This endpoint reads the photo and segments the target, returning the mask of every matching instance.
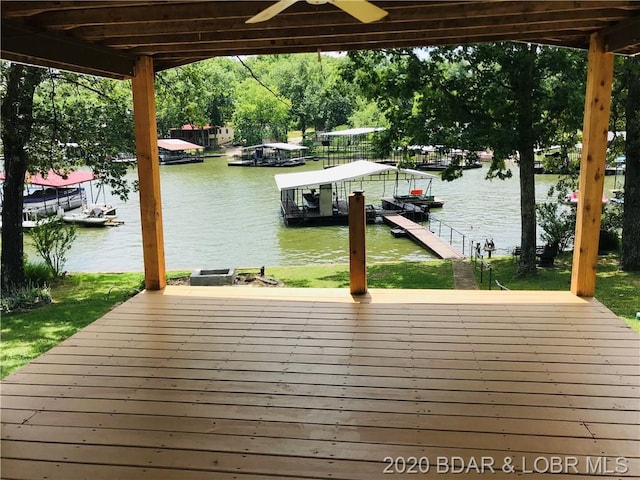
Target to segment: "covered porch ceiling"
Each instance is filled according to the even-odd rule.
[[[519,41],[587,49],[591,33],[598,32],[604,37],[607,52],[634,54],[640,52],[640,3],[633,1],[545,1],[541,2],[492,0],[404,1],[374,1],[389,14],[378,22],[364,24],[330,3],[316,5],[300,0],[267,22],[247,24],[247,20],[276,1],[148,1],[128,0],[106,1],[23,1],[3,0],[1,12],[1,53],[3,59],[115,78],[133,77],[135,60],[141,56],[151,57],[156,71],[219,56],[394,48],[468,44],[495,41]]]

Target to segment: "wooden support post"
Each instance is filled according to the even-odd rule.
[[[362,295],[367,293],[366,258],[366,251],[365,232],[366,228],[365,207],[365,199],[364,192],[360,191],[356,191],[350,195],[348,200],[349,218],[349,239],[350,261],[350,291],[352,295]]]
[[[132,82],[137,163],[138,173],[143,248],[145,279],[145,287],[149,290],[160,290],[166,286],[166,279],[160,185],[159,160],[158,154],[156,116],[154,93],[154,77],[153,62],[150,57],[142,57],[135,63],[135,72]]]
[[[600,224],[602,209],[602,200],[606,162],[606,155],[613,73],[613,54],[605,52],[605,46],[603,40],[597,33],[591,35],[589,51],[582,148],[579,182],[579,191],[571,284],[571,292],[579,296],[592,297],[595,292],[596,270],[598,255]]]

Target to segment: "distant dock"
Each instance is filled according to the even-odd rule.
[[[429,229],[398,214],[384,214],[382,217],[384,222],[394,228],[399,228],[406,231],[408,237],[418,244],[434,253],[438,258],[447,259],[461,259],[466,258],[464,254],[451,245],[432,233]]]

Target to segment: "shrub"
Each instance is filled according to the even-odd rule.
[[[50,289],[45,286],[39,286],[29,285],[3,296],[0,302],[0,311],[3,313],[10,313],[16,311],[31,309],[41,305],[45,305],[51,303],[52,299]]]
[[[63,267],[66,262],[66,256],[72,245],[76,237],[76,228],[71,224],[67,224],[61,217],[53,216],[46,221],[40,223],[30,231],[35,248],[44,261],[51,269],[55,276],[61,276]]]
[[[54,279],[55,275],[50,266],[44,262],[30,262],[25,259],[24,266],[26,283],[36,286],[41,287],[45,286]]]
[[[542,229],[541,239],[548,245],[557,249],[557,252],[564,252],[573,242],[575,233],[576,209],[560,209],[558,203],[544,203],[536,205],[538,224]]]
[[[599,239],[599,253],[614,252],[618,251],[620,247],[620,239],[618,234],[616,231],[610,230],[601,229]]]

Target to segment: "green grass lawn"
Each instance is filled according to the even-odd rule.
[[[142,273],[74,274],[69,275],[52,287],[53,303],[27,312],[19,312],[3,315],[1,329],[1,369],[0,374],[2,378],[102,316],[117,304],[128,299],[143,288],[143,277]],[[368,287],[373,288],[434,288],[453,289],[453,271],[451,261],[431,261],[424,262],[383,263],[368,266]],[[617,271],[618,258],[614,256],[601,257],[597,279],[596,298],[640,333],[640,322],[635,320],[635,312],[640,311],[640,273],[628,273]],[[554,268],[540,270],[534,279],[520,279],[515,277],[516,265],[510,256],[491,259],[493,288],[497,288],[495,280],[513,290],[569,290],[571,256],[560,256]],[[286,287],[348,288],[349,284],[349,265],[332,265],[288,267],[266,267],[266,275],[284,282]],[[488,276],[486,271],[480,288],[488,288]],[[185,276],[189,272],[173,272],[170,277]]]
[[[27,312],[3,314],[0,332],[1,338],[1,350],[0,354],[1,368],[0,372],[2,378],[37,356],[43,353],[102,316],[117,304],[129,298],[142,288],[143,275],[139,273],[124,273],[120,274],[77,274],[69,275],[52,287],[53,303],[35,309]]]
[[[623,272],[618,269],[619,259],[617,255],[600,256],[598,264],[595,297],[617,315],[624,319],[634,330],[640,332],[640,322],[635,319],[636,312],[640,311],[640,272],[633,273]],[[570,290],[572,255],[567,253],[557,257],[553,268],[539,268],[536,277],[530,278],[520,278],[516,276],[517,265],[511,257],[498,257],[488,261],[492,268],[492,289],[497,288],[495,279],[511,290]],[[480,288],[489,289],[488,271],[483,272],[483,280],[481,284],[479,268],[475,268],[475,273]]]
[[[417,262],[385,263],[367,266],[367,283],[369,288],[438,288],[449,289],[453,288],[453,273],[451,262],[445,261],[431,261],[427,263]],[[283,282],[288,287],[319,288],[344,288],[349,287],[349,264],[327,265],[280,267],[266,267],[266,274]]]

